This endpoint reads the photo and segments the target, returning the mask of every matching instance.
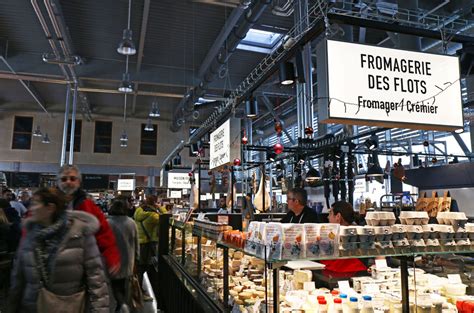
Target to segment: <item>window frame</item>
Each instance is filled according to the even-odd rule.
[[[112,146],[113,126],[113,122],[111,121],[100,120],[96,120],[94,124],[94,141],[93,152],[95,153],[99,153],[110,154],[112,151]],[[97,124],[100,123],[106,123],[110,124],[110,136],[98,135],[97,132]],[[97,151],[97,139],[98,137],[107,139],[109,140],[108,145],[101,145],[106,147],[108,146],[108,150],[107,152],[101,151]]]
[[[11,149],[14,150],[31,150],[32,148],[32,137],[33,131],[34,117],[30,116],[19,115],[15,115],[13,119],[12,135],[11,144]],[[31,131],[27,131],[23,132],[15,130],[16,126],[17,118],[23,118],[30,119],[31,121]],[[30,147],[26,148],[15,147],[15,139],[16,135],[24,135],[28,136],[29,134],[29,146]]]
[[[157,141],[158,135],[158,125],[156,124],[152,124],[154,129],[154,131],[153,132],[145,131],[144,129],[146,124],[144,122],[142,125],[141,123],[140,140],[140,155],[147,156],[156,156],[158,151],[157,147],[158,139]],[[153,142],[154,140],[154,154],[150,153],[144,153],[143,146],[144,141],[147,142]],[[144,138],[143,134],[152,134],[154,133],[155,135],[153,139],[145,138]]]

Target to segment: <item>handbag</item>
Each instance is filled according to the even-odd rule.
[[[37,313],[49,313],[53,312],[58,313],[85,313],[85,290],[69,295],[58,295],[48,290],[46,284],[46,268],[36,248],[34,253],[37,264],[39,268],[40,285],[41,287],[38,292],[37,303]]]
[[[132,308],[136,310],[141,310],[143,307],[143,294],[142,289],[139,282],[137,273],[134,273],[134,275],[130,277],[129,285],[128,289],[130,293],[129,297],[130,301],[129,302]]]

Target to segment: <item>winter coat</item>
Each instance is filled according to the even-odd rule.
[[[72,295],[86,288],[87,302],[91,312],[100,313],[109,313],[109,298],[104,269],[100,253],[93,235],[99,230],[99,223],[95,217],[85,212],[67,212],[68,224],[67,231],[60,243],[55,257],[52,262],[52,269],[49,277],[48,290],[59,295]],[[12,272],[12,276],[7,308],[7,312],[14,313],[35,313],[38,293],[40,286],[40,278],[34,252],[36,233],[33,229],[36,224],[30,219],[26,219],[24,228],[27,232],[20,245]]]
[[[120,253],[117,247],[115,237],[103,213],[92,200],[87,198],[85,192],[80,189],[74,194],[73,207],[74,210],[83,211],[92,214],[98,219],[100,226],[99,231],[95,234],[95,238],[100,251],[104,258],[108,269],[116,267],[120,265]]]
[[[159,219],[160,215],[156,209],[148,208],[144,209],[140,207],[138,207],[135,212],[134,217],[137,226],[139,242],[140,244],[144,244],[150,242],[158,242],[158,231]]]
[[[119,272],[115,274],[113,278],[116,279],[126,278],[133,275],[133,273],[135,262],[139,257],[139,247],[137,229],[134,220],[126,216],[120,216],[112,215],[107,218],[109,224],[115,235],[117,245],[120,252],[121,265]]]

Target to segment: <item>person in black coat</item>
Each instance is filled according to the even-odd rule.
[[[7,252],[13,252],[17,250],[21,236],[21,219],[16,210],[12,208],[8,200],[0,198],[0,210],[4,210],[3,211],[8,221],[9,225],[8,233],[7,238]]]
[[[281,219],[281,223],[300,223],[298,224],[307,223],[318,223],[318,217],[317,213],[307,206],[307,193],[305,189],[301,188],[293,188],[288,191],[287,197],[287,201],[288,207],[290,211]]]

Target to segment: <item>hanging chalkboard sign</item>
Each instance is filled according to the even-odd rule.
[[[83,174],[82,177],[82,188],[86,190],[103,190],[108,189],[109,185],[109,175],[86,174],[85,174]]]
[[[12,183],[11,187],[16,188],[27,188],[38,187],[40,182],[40,174],[38,173],[16,172],[11,173],[11,182]]]

